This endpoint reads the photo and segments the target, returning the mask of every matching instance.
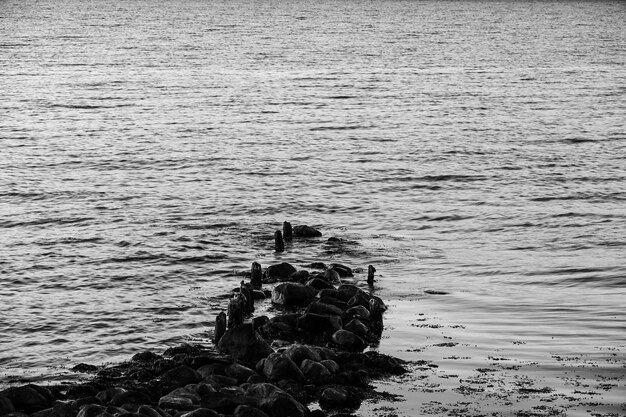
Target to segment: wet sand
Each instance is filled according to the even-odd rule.
[[[418,298],[389,300],[390,309],[386,314],[386,326],[379,350],[383,352],[412,362],[410,374],[377,383],[377,390],[385,394],[363,404],[356,414],[363,416],[415,416],[422,415],[447,416],[626,416],[626,348],[620,341],[610,346],[578,345],[571,343],[587,335],[556,335],[548,341],[532,336],[532,329],[523,336],[503,328],[498,340],[486,336],[492,332],[483,332],[487,317],[463,315],[463,311],[444,310],[438,295],[425,295]],[[489,325],[493,327],[499,318],[494,314]]]

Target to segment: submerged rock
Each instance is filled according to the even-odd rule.
[[[294,227],[293,228],[293,235],[297,237],[321,237],[322,233],[316,229],[312,227],[305,225],[299,225]]]

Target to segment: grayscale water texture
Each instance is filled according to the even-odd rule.
[[[599,349],[623,349],[626,341],[626,8],[622,2],[548,1],[401,1],[389,0],[155,1],[1,0],[0,13],[0,382],[53,379],[79,362],[95,364],[124,360],[144,349],[158,350],[185,341],[207,341],[214,317],[226,302],[218,297],[236,287],[253,260],[266,265],[287,260],[300,267],[313,261],[336,262],[363,268],[372,263],[378,270],[377,294],[407,311],[437,313],[470,327],[478,345],[496,349],[519,338],[528,343],[520,348],[529,360],[551,352],[597,353]],[[325,237],[289,244],[283,254],[274,254],[272,236],[284,220],[319,227]],[[384,338],[379,349],[392,353],[424,341],[420,330],[397,332],[411,317],[392,309],[386,322],[393,337]],[[325,243],[332,236],[344,239],[342,244]],[[444,291],[449,295],[429,295],[426,290]]]

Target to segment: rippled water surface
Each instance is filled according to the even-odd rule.
[[[46,379],[80,362],[95,363],[123,360],[142,349],[160,349],[186,340],[207,341],[215,313],[226,304],[219,297],[236,285],[251,263],[293,262],[300,267],[315,260],[378,268],[377,293],[398,307],[387,319],[391,336],[380,347],[391,354],[423,340],[421,330],[407,325],[417,311],[433,312],[468,326],[478,344],[496,349],[523,337],[522,354],[534,360],[551,351],[595,352],[599,348],[623,349],[626,344],[626,97],[626,9],[622,2],[372,1],[150,1],[2,0],[0,12],[0,304],[0,384],[27,378]],[[293,242],[283,254],[273,254],[272,234],[285,220],[321,228],[324,238]],[[343,239],[341,245],[325,242],[331,235]],[[446,296],[429,295],[425,290],[444,291]]]

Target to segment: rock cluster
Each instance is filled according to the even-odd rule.
[[[82,364],[76,367],[76,371],[96,373],[89,382],[69,385],[40,386],[32,384],[0,390],[0,417],[210,417],[223,416],[246,417],[290,417],[323,416],[330,410],[356,408],[371,390],[368,380],[386,375],[404,373],[402,361],[373,351],[363,352],[366,347],[380,339],[383,327],[383,313],[387,308],[380,298],[370,295],[357,286],[340,282],[341,278],[352,276],[352,269],[342,265],[312,264],[311,268],[323,270],[316,272],[300,271],[288,264],[272,265],[265,270],[261,278],[264,283],[281,281],[270,292],[260,290],[261,266],[254,262],[251,273],[253,285],[243,282],[228,305],[228,320],[222,312],[216,319],[216,346],[194,346],[186,344],[167,350],[161,355],[148,351],[137,354],[128,362],[103,368]],[[279,312],[273,317],[250,317],[256,299],[269,298]],[[318,402],[322,410],[310,411],[307,405]],[[293,236],[300,236],[303,230],[294,227]]]

